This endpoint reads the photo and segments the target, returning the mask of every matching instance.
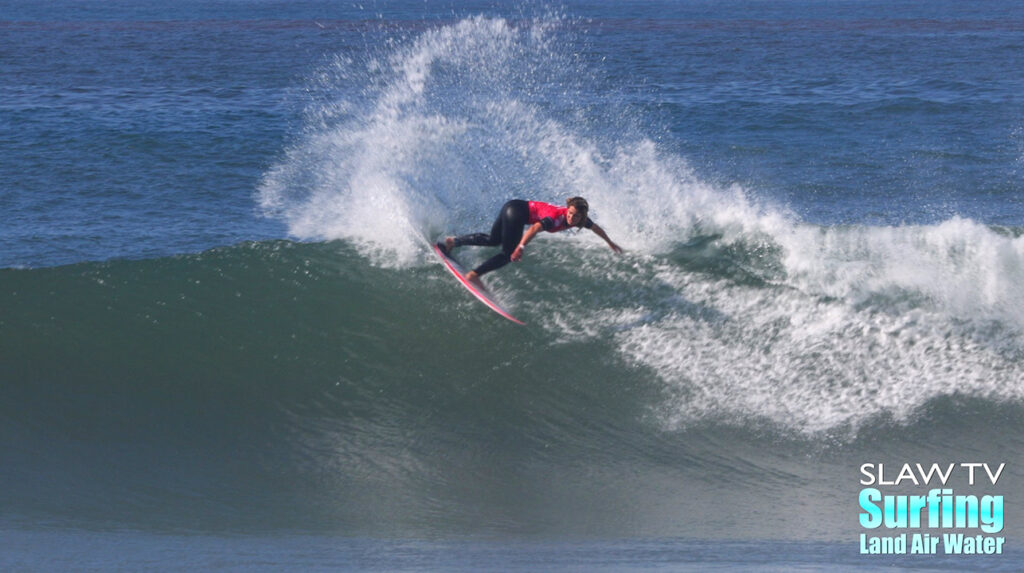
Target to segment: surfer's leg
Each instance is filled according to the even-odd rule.
[[[504,204],[493,224],[490,233],[475,233],[445,238],[445,247],[448,252],[457,247],[466,246],[497,246],[502,245],[504,250],[508,234],[518,232],[521,239],[522,229],[529,217],[529,209],[528,202],[521,200],[511,200]]]
[[[491,240],[490,235],[486,233],[475,233],[471,234],[463,235],[452,237],[451,246],[449,249],[464,246],[495,246],[500,243],[492,243]],[[446,238],[446,246],[448,246],[448,241]]]
[[[529,222],[529,209],[528,202],[521,200],[512,200],[505,204],[493,229],[490,239],[493,244],[501,244],[502,252],[495,255],[477,267],[473,271],[477,277],[500,268],[509,263],[511,254],[522,238],[524,226]]]
[[[501,231],[500,243],[504,254],[510,257],[513,252],[522,238],[524,226],[529,223],[529,205],[527,201],[521,200],[513,200],[506,203],[502,211],[503,225]]]
[[[479,276],[498,269],[509,263],[511,259],[509,255],[501,252],[488,259],[471,271]]]
[[[446,238],[446,245],[449,251],[456,247],[467,246],[496,246],[501,244],[501,240],[503,221],[502,213],[500,213],[492,226],[491,233],[476,233],[452,237],[450,243]]]
[[[505,225],[505,214],[508,204],[507,202],[498,215],[492,226],[490,233],[475,233],[453,237],[449,249],[462,246],[497,246],[502,244],[503,229]],[[449,244],[446,239],[446,246]]]

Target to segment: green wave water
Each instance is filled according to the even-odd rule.
[[[1020,418],[1020,354],[992,342],[1012,329],[989,321],[972,326],[947,316],[942,349],[914,355],[897,334],[888,349],[869,334],[853,334],[852,321],[896,320],[925,340],[931,333],[925,305],[912,298],[846,304],[823,295],[806,297],[817,310],[847,313],[842,346],[826,331],[811,345],[791,337],[775,311],[797,304],[774,264],[755,264],[762,247],[723,246],[709,236],[663,256],[613,255],[567,239],[538,241],[529,259],[494,276],[491,286],[529,326],[506,322],[467,295],[424,250],[420,264],[400,270],[376,265],[345,243],[256,242],[172,258],[2,270],[4,315],[0,325],[0,427],[5,518],[139,525],[161,528],[337,530],[374,535],[444,533],[634,535],[695,534],[708,523],[678,517],[693,514],[712,520],[721,494],[743,502],[750,515],[771,510],[764,492],[800,487],[830,524],[816,538],[844,540],[849,533],[836,484],[855,479],[857,466],[883,442],[888,456],[935,456],[960,442],[985,459],[1022,448],[1015,425]],[[778,537],[777,520],[746,519],[743,512],[722,518],[722,530],[769,538]],[[788,356],[785,369],[749,375],[773,355]],[[925,376],[902,379],[903,362],[916,360]],[[958,375],[963,363],[988,369],[978,380]],[[728,307],[701,293],[726,293],[741,306]],[[859,353],[869,357],[871,367],[843,360]]]
[[[1024,450],[1024,246],[1020,181],[1024,142],[1019,115],[1021,10],[1015,3],[747,2],[572,2],[563,9],[500,3],[228,2],[7,2],[1,23],[0,212],[0,570],[117,569],[664,570],[924,567],[1019,570],[1021,533],[1014,520],[1024,478],[1016,461]],[[968,485],[960,472],[948,484],[958,492],[1003,494],[1009,516],[1005,555],[883,557],[858,554],[861,465],[918,463],[1006,462],[999,486]],[[513,197],[559,202],[575,194],[590,198],[591,214],[628,253],[616,257],[587,232],[538,237],[523,261],[485,278],[526,327],[516,327],[487,310],[450,279],[426,246],[444,235],[487,230],[500,204]],[[493,251],[467,248],[456,256],[473,265]]]

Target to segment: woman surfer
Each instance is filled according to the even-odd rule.
[[[605,231],[587,216],[589,208],[587,201],[581,197],[573,197],[567,200],[567,207],[562,207],[537,201],[511,200],[505,203],[493,225],[490,234],[478,233],[446,238],[444,242],[437,245],[446,255],[459,246],[501,246],[502,251],[465,274],[466,279],[479,285],[479,277],[504,266],[511,261],[519,261],[523,256],[525,246],[542,230],[553,233],[573,227],[589,229],[606,241],[613,251],[621,253],[622,249],[609,238]],[[523,234],[525,225],[531,226]]]

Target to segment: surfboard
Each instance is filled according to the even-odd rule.
[[[476,285],[466,279],[464,275],[466,274],[463,268],[456,260],[449,256],[443,251],[437,243],[433,247],[435,252],[440,258],[445,267],[459,282],[464,287],[478,299],[492,310],[507,319],[521,325],[526,324],[514,317],[493,299],[491,293],[481,286]]]

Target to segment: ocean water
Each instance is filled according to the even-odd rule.
[[[0,1],[0,551],[0,569],[435,570],[1020,570],[1024,564],[1024,220],[1024,7],[1014,2],[739,1],[535,2],[55,1]],[[999,555],[862,555],[860,495],[863,464],[884,464],[890,480],[903,464],[1006,463],[996,484],[955,471],[947,488],[1005,499],[1005,550]],[[574,194],[589,198],[592,217],[628,252],[617,256],[587,232],[539,236],[523,261],[486,277],[493,292],[527,327],[507,323],[467,295],[441,268],[427,245],[445,234],[486,231],[503,201],[517,197],[559,202]],[[456,254],[470,265],[492,251],[467,247]],[[924,495],[930,486],[901,483],[894,491]],[[980,533],[970,527],[931,532]]]

